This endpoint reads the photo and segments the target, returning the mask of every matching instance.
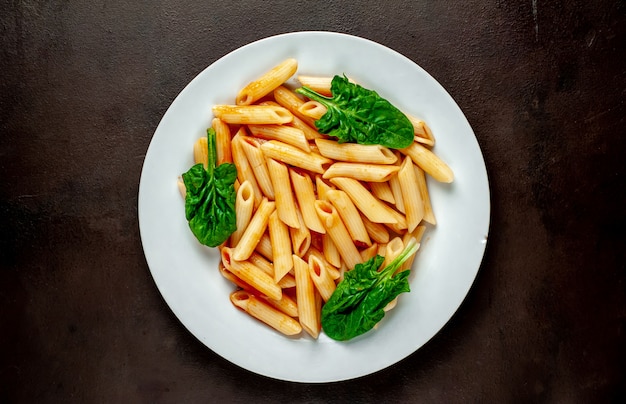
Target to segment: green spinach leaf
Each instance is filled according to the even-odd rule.
[[[211,247],[215,247],[223,243],[236,229],[236,220],[235,205],[236,193],[234,187],[234,183],[237,177],[237,171],[235,165],[230,163],[224,163],[216,166],[217,158],[215,132],[211,127],[207,130],[208,146],[208,166],[206,170],[202,164],[197,164],[191,167],[182,177],[186,188],[185,213],[190,228],[200,243]]]
[[[338,285],[334,293],[322,308],[321,323],[324,331],[330,338],[341,341],[351,339],[372,329],[384,316],[384,307],[401,293],[410,291],[408,280],[409,270],[405,270],[394,275],[397,269],[412,255],[417,251],[418,245],[414,240],[408,244],[401,254],[382,270],[378,271],[385,258],[378,255],[363,263],[356,265],[353,270],[345,273],[344,278]]]
[[[322,133],[337,137],[339,142],[355,142],[361,144],[379,144],[387,147],[400,149],[410,146],[414,139],[414,129],[408,118],[399,110],[389,102],[373,91],[349,82],[347,78],[336,75],[331,82],[332,97],[325,97],[306,87],[297,88],[296,92],[322,104],[327,107],[327,111],[315,124],[318,130]]]

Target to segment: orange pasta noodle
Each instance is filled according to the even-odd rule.
[[[310,255],[308,261],[309,274],[318,292],[324,301],[325,302],[329,300],[336,287],[335,283],[327,269],[324,262],[314,255]]]
[[[248,225],[253,213],[254,205],[254,198],[252,186],[251,186],[249,181],[246,181],[238,188],[235,202],[236,222],[237,229],[230,235],[230,247],[235,247],[241,238],[245,229]]]
[[[272,246],[272,251],[274,259],[273,263],[274,271],[274,281],[277,282],[283,278],[293,267],[292,252],[291,242],[287,225],[280,220],[276,211],[270,215],[268,225],[269,233]]]
[[[304,104],[304,101],[294,92],[284,86],[278,86],[273,92],[274,98],[277,103],[291,112],[291,114],[297,117],[311,127],[315,129],[315,119],[314,119],[303,114],[299,111],[299,107]]]
[[[415,142],[410,146],[400,151],[410,157],[416,165],[417,165],[434,178],[435,180],[446,183],[451,183],[454,178],[454,174],[451,168],[433,152],[417,142]]]
[[[406,219],[409,232],[413,231],[421,221],[424,215],[424,207],[418,184],[418,182],[412,160],[407,156],[402,165],[397,177],[398,177],[405,206]]]
[[[310,176],[304,172],[290,168],[289,171],[291,181],[296,198],[305,224],[309,229],[319,233],[325,233],[325,230],[315,210],[314,202],[316,198],[313,184]]]
[[[296,283],[296,299],[298,307],[299,319],[302,328],[310,335],[314,338],[318,338],[321,327],[320,322],[320,314],[317,307],[314,285],[309,272],[308,264],[299,257],[294,255],[293,258]]]
[[[214,118],[212,121],[212,127],[215,131],[216,139],[217,165],[221,165],[223,163],[232,163],[231,140],[231,134],[229,126],[219,118]]]
[[[284,124],[292,121],[294,115],[285,108],[273,106],[249,105],[244,106],[228,105],[215,105],[212,110],[215,116],[219,118],[223,121],[229,124]]]
[[[245,260],[250,256],[255,249],[266,229],[269,217],[275,210],[275,203],[266,199],[265,197],[254,214],[248,226],[245,230],[238,244],[233,250],[233,258],[238,261]]]
[[[357,264],[361,262],[361,257],[337,211],[330,202],[318,200],[316,203],[316,210],[326,229],[327,233],[330,237],[335,245],[342,259],[350,270]]]
[[[246,136],[244,127],[242,127],[233,138],[231,142],[231,146],[233,161],[237,168],[238,178],[239,182],[242,183],[248,181],[253,190],[253,194],[255,199],[255,207],[258,206],[261,201],[263,195],[255,177],[254,172],[249,162],[241,145],[241,139]]]
[[[238,143],[244,152],[259,187],[264,196],[271,200],[275,200],[274,190],[266,162],[263,153],[260,148],[259,142],[255,138],[248,136],[242,136],[238,138]]]
[[[271,92],[290,78],[296,72],[298,64],[296,60],[292,58],[289,58],[277,65],[257,79],[247,84],[244,88],[240,90],[236,97],[236,105],[249,105],[260,99]]]
[[[222,262],[227,270],[232,273],[240,279],[268,297],[275,300],[280,300],[282,297],[282,289],[276,284],[271,276],[247,260],[242,261],[234,260],[233,251],[230,247],[224,247],[221,251]]]
[[[230,299],[232,304],[241,309],[250,315],[282,333],[289,336],[299,334],[302,330],[301,325],[292,318],[264,303],[252,294],[243,290],[232,292]]]
[[[355,244],[359,247],[366,247],[371,245],[371,241],[369,235],[359,212],[356,207],[345,192],[338,190],[331,190],[325,193],[325,199],[327,199],[333,204]]]
[[[310,152],[311,150],[307,138],[302,130],[291,126],[281,125],[248,125],[250,132],[257,137],[268,140],[277,140],[296,147],[306,152]]]
[[[276,206],[278,216],[284,223],[290,227],[297,228],[300,226],[295,207],[295,202],[291,186],[288,169],[286,165],[271,158],[267,158],[267,164],[275,194]]]

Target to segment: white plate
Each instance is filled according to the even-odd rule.
[[[462,303],[479,269],[487,239],[490,211],[488,182],[484,162],[474,134],[463,113],[441,85],[414,62],[387,47],[358,37],[328,32],[300,32],[275,36],[252,43],[230,53],[208,67],[187,85],[167,111],[155,132],[146,155],[140,182],[138,207],[140,231],[146,259],[157,286],[168,305],[187,329],[209,348],[229,361],[253,372],[277,379],[301,382],[324,382],[344,380],[369,374],[394,364],[417,350],[441,329]],[[318,340],[286,338],[234,308],[228,299],[233,288],[218,272],[218,251],[200,246],[190,231],[184,216],[184,204],[176,185],[177,177],[192,165],[192,147],[195,140],[204,135],[212,120],[211,107],[216,104],[233,103],[238,89],[289,56],[299,61],[298,73],[323,75],[346,74],[354,78],[363,86],[374,90],[407,113],[423,118],[429,124],[437,139],[435,151],[456,172],[453,184],[441,184],[429,179],[429,187],[438,225],[429,231],[415,262],[410,280],[412,292],[401,296],[398,306],[387,315],[379,328],[348,342],[335,342],[322,334]]]

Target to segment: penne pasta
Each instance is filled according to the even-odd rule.
[[[254,198],[252,186],[251,186],[249,181],[246,181],[238,187],[235,201],[236,223],[237,229],[230,235],[230,247],[235,247],[241,238],[245,229],[247,228],[253,213],[254,205]]]
[[[234,291],[229,297],[233,305],[285,335],[291,336],[301,333],[302,329],[301,325],[295,320],[287,315],[275,309],[258,299],[252,294],[244,290]]]
[[[383,164],[394,164],[397,160],[397,156],[389,149],[379,145],[363,145],[355,143],[340,143],[334,140],[324,139],[314,139],[321,155],[330,159],[356,163]]]
[[[272,252],[271,241],[268,233],[264,233],[261,237],[254,251],[257,252],[264,257],[271,261],[273,260],[273,256]]]
[[[272,247],[274,276],[274,280],[277,284],[293,267],[292,250],[291,241],[288,228],[280,219],[277,212],[275,211],[269,216],[268,226],[269,234]]]
[[[374,242],[378,243],[385,244],[389,242],[389,233],[386,227],[379,223],[375,223],[369,220],[366,216],[362,215],[362,220],[365,227],[370,237]]]
[[[323,261],[314,255],[310,255],[308,261],[309,274],[318,292],[324,301],[324,302],[328,301],[336,288],[336,284],[327,269],[324,261]]]
[[[275,194],[276,207],[279,218],[288,226],[294,228],[298,228],[300,225],[297,215],[295,206],[295,202],[291,186],[288,169],[286,165],[271,158],[267,158],[267,164]]]
[[[309,124],[298,117],[294,115],[291,123],[285,124],[301,130],[302,130],[307,140],[312,140],[318,138],[325,138],[325,135],[320,134],[315,127],[313,121],[313,126],[309,125]],[[261,105],[267,105],[282,106],[274,101],[265,101],[258,104]]]
[[[274,267],[273,263],[269,261],[259,253],[255,252],[248,258],[248,261],[255,265],[266,273],[272,277],[274,277]],[[295,281],[293,277],[290,273],[288,273],[280,279],[277,283],[282,289],[295,287]]]
[[[301,326],[311,337],[316,338],[319,336],[320,328],[320,313],[317,306],[313,281],[310,276],[308,263],[303,261],[300,257],[293,255],[295,279],[296,281],[296,299],[298,307],[298,315]]]
[[[397,176],[400,186],[405,207],[406,218],[408,231],[412,232],[422,220],[424,215],[424,207],[418,184],[418,182],[412,160],[407,156],[402,164]]]
[[[338,251],[342,259],[350,270],[357,264],[361,262],[361,257],[337,211],[333,205],[327,201],[318,200],[316,203],[316,210],[326,229],[328,235],[332,240]]]
[[[291,58],[285,60],[264,74],[259,78],[247,84],[244,88],[240,90],[236,97],[236,105],[249,105],[260,99],[271,92],[286,81],[295,74],[298,64],[296,60]]]
[[[377,199],[359,182],[353,179],[342,177],[337,177],[329,180],[340,189],[346,192],[357,208],[371,221],[377,223],[388,223],[393,224],[398,223],[398,216],[394,213],[392,209]]]
[[[414,165],[415,172],[417,183],[423,203],[424,209],[424,215],[423,220],[433,225],[436,225],[436,219],[432,207],[429,193],[424,171],[416,165]]]
[[[216,117],[229,124],[284,124],[293,121],[293,115],[286,108],[273,106],[249,105],[244,106],[230,105],[217,105],[213,107],[213,112]]]
[[[397,210],[405,214],[405,206],[401,188],[398,176],[394,176],[389,180],[388,184],[393,196],[395,202],[394,204]]]
[[[277,140],[296,147],[306,152],[310,152],[311,150],[307,139],[302,130],[291,126],[281,125],[247,125],[252,135],[262,139],[271,140]]]
[[[208,163],[208,140],[205,135],[197,140],[194,144],[193,148],[194,164],[198,164],[202,163],[206,170]]]
[[[332,161],[316,153],[307,153],[294,146],[275,140],[271,140],[261,144],[261,149],[266,157],[274,159],[286,164],[287,164],[313,172],[323,174]]]
[[[282,290],[271,276],[250,262],[246,260],[241,261],[234,259],[234,250],[229,247],[223,247],[221,251],[221,257],[225,268],[234,275],[246,283],[273,300],[280,300],[282,297]]]
[[[414,129],[415,141],[432,147],[435,143],[434,137],[430,129],[423,120],[419,119],[407,114],[405,114],[411,123]]]
[[[332,96],[331,85],[333,77],[329,76],[320,76],[298,75],[297,78],[300,83],[304,86],[320,94],[327,96]],[[354,79],[348,78],[349,82],[355,83]]]
[[[233,138],[231,142],[231,147],[233,162],[237,168],[238,178],[239,183],[241,184],[248,180],[253,190],[253,194],[255,199],[255,207],[260,204],[262,197],[262,193],[256,179],[253,169],[249,162],[241,144],[241,139],[245,137],[245,129],[241,128]]]
[[[240,261],[248,259],[249,257],[255,249],[259,241],[266,230],[270,215],[275,211],[275,203],[266,199],[264,197],[257,210],[254,214],[236,247],[234,247],[232,256],[234,260]]]
[[[327,233],[322,236],[322,246],[324,254],[325,259],[332,265],[338,269],[342,264],[341,257],[337,248],[332,239]]]
[[[245,155],[260,190],[270,201],[275,199],[274,189],[271,181],[270,176],[263,152],[261,151],[259,142],[255,138],[248,136],[242,136],[238,138],[238,142]]]
[[[381,200],[395,205],[395,199],[392,191],[390,187],[389,182],[373,182],[369,184],[372,194],[376,197]]]
[[[310,177],[307,173],[290,168],[289,171],[291,181],[298,205],[305,224],[309,229],[318,233],[325,233],[325,230],[315,210],[314,202],[316,198],[312,181]]]
[[[296,211],[300,225],[298,228],[289,228],[289,232],[291,239],[293,253],[299,257],[303,257],[310,247],[312,238],[309,230],[304,221],[304,219],[299,209],[296,206]]]
[[[329,200],[335,208],[349,233],[355,245],[360,248],[370,246],[371,242],[369,235],[358,210],[346,193],[340,190],[331,190],[325,193],[325,199]]]
[[[340,274],[338,269],[327,261],[323,253],[317,248],[312,246],[309,249],[303,258],[308,262],[309,258],[313,255],[323,262],[325,266],[327,271],[332,279],[335,280],[339,278]]]
[[[299,112],[299,108],[304,102],[296,93],[284,86],[279,86],[273,91],[273,95],[276,102],[283,107],[290,111],[292,115],[297,117],[311,127],[315,129],[315,119],[309,117]]]
[[[298,108],[298,111],[302,114],[313,119],[318,120],[322,118],[327,112],[327,108],[319,102],[310,100],[312,101],[307,101]]]
[[[440,182],[449,183],[453,182],[454,178],[454,174],[451,168],[433,152],[420,144],[415,142],[410,146],[400,151],[410,157],[416,165],[417,165],[436,180]]]
[[[347,177],[362,181],[379,183],[380,182],[387,182],[394,174],[398,172],[399,167],[395,165],[388,165],[357,163],[336,162],[329,167],[323,175],[323,179],[327,179],[337,177]]]
[[[219,118],[214,118],[212,121],[212,127],[215,131],[216,139],[217,165],[221,165],[223,163],[232,163],[231,140],[231,134],[229,126]]]

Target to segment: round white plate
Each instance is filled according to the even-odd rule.
[[[301,382],[327,382],[349,379],[369,374],[394,364],[417,350],[442,328],[462,303],[478,271],[486,245],[490,211],[488,181],[484,162],[474,134],[461,110],[440,84],[414,62],[389,48],[363,38],[328,32],[298,32],[271,37],[247,45],[230,53],[208,67],[189,83],[170,106],[156,130],[147,152],[140,181],[138,205],[140,231],[146,259],[157,286],[168,305],[186,328],[209,348],[229,361],[253,372],[277,379]],[[429,178],[431,197],[438,224],[427,232],[410,278],[412,292],[401,295],[398,306],[386,315],[379,328],[347,342],[336,342],[322,334],[317,341],[306,337],[295,339],[285,337],[233,307],[228,297],[234,288],[217,271],[219,251],[199,245],[189,229],[184,214],[184,202],[177,188],[177,178],[193,164],[192,147],[196,139],[204,135],[212,120],[211,107],[216,104],[233,104],[238,89],[290,56],[299,61],[298,73],[314,75],[346,74],[367,88],[373,89],[405,112],[424,119],[431,127],[437,142],[434,150],[456,172],[453,184],[441,184]]]

